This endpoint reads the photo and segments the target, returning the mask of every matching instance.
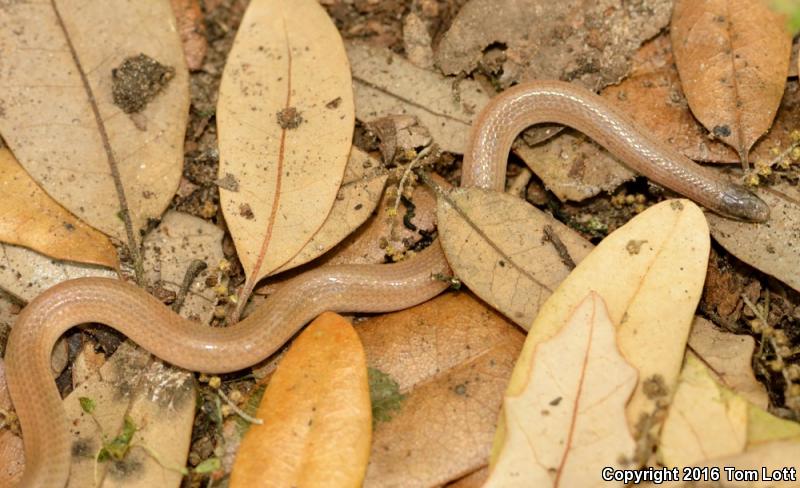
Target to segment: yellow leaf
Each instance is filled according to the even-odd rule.
[[[532,357],[537,345],[557,334],[566,323],[578,303],[591,291],[595,291],[606,301],[610,319],[617,329],[617,340],[623,356],[638,370],[639,383],[627,407],[628,424],[632,426],[642,419],[651,417],[661,403],[672,395],[682,363],[687,337],[702,290],[710,245],[708,229],[703,213],[693,202],[682,199],[665,201],[650,208],[604,239],[573,271],[542,306],[531,328],[509,384],[507,396],[518,396],[529,380]],[[502,443],[506,422],[501,415],[495,446]],[[656,418],[650,424],[655,429],[661,425]],[[655,388],[644,391],[644,385]]]
[[[625,418],[625,405],[636,384],[637,372],[620,354],[616,342],[616,330],[609,318],[605,304],[598,294],[591,292],[577,307],[557,335],[537,345],[532,355],[528,380],[519,394],[505,396],[504,407],[507,434],[486,486],[491,487],[521,486],[554,487],[601,486],[605,483],[598,475],[605,466],[621,466],[621,459],[630,458],[636,445]]]
[[[8,149],[2,148],[0,154],[0,202],[0,241],[29,248],[57,259],[85,263],[96,264],[114,268],[118,266],[116,250],[106,236],[82,222],[47,195],[22,168]]]
[[[661,435],[659,447],[659,454],[664,465],[682,467],[718,457],[741,453],[745,448],[747,437],[747,403],[742,397],[733,394],[716,383],[707,370],[696,357],[689,355],[686,360],[675,395],[670,405]]]
[[[263,420],[263,425],[253,425],[246,434],[237,455],[231,477],[230,488],[263,487],[360,486],[365,475],[371,440],[371,415],[365,355],[361,343],[351,325],[342,317],[329,312],[321,315],[296,339],[273,375],[258,410],[257,417]]]

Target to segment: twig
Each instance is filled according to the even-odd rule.
[[[544,225],[542,240],[551,243],[555,249],[564,265],[570,270],[573,270],[576,266],[576,264],[572,258],[567,248],[550,225]]]
[[[264,420],[251,416],[238,407],[233,401],[229,399],[221,389],[217,389],[217,393],[223,401],[224,401],[231,407],[234,412],[245,420],[253,424],[262,425]]]
[[[203,260],[194,259],[187,268],[180,288],[175,301],[172,305],[172,310],[178,313],[183,305],[189,289],[198,275],[207,268],[207,264]]]

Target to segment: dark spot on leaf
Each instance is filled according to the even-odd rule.
[[[249,220],[255,219],[254,218],[254,214],[250,206],[246,203],[242,203],[239,207],[239,212],[241,216]]]
[[[727,137],[731,135],[731,131],[728,125],[718,125],[713,128],[713,134],[718,137]]]
[[[330,109],[334,109],[339,107],[342,101],[342,97],[337,97],[326,104],[326,108]]]
[[[118,106],[126,113],[130,114],[142,111],[151,100],[174,78],[175,72],[174,68],[164,65],[144,54],[139,54],[125,59],[119,67],[112,69],[112,92],[114,104]]]
[[[287,107],[277,113],[277,121],[282,129],[294,129],[300,126],[303,121],[301,114],[295,107]]]

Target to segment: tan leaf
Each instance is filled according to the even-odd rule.
[[[356,333],[345,319],[333,313],[328,312],[321,315],[300,334],[282,360],[270,381],[257,414],[264,423],[250,428],[242,441],[230,479],[230,487],[276,486],[360,486],[365,474],[371,437],[371,423],[370,402],[364,351]]]
[[[669,36],[666,32],[644,45],[635,55],[631,75],[617,85],[607,87],[601,92],[603,96],[622,109],[645,128],[647,132],[676,149],[689,158],[698,161],[730,163],[740,161],[736,151],[719,140],[709,138],[708,132],[697,120],[689,109],[675,65]],[[800,92],[796,80],[789,80],[780,106],[771,130],[752,147],[751,156],[752,161],[768,161],[774,158],[773,150],[787,147],[792,143],[791,132],[800,126],[800,111],[795,109],[800,101]]]
[[[500,85],[507,86],[512,82],[539,79],[564,79],[575,80],[592,90],[617,82],[627,74],[631,56],[643,41],[654,36],[668,24],[672,2],[661,0],[648,1],[647,8],[630,8],[618,0],[598,0],[589,2],[582,0],[557,1],[539,0],[471,0],[462,7],[435,51],[437,63],[446,74],[470,73],[481,65],[484,71],[497,70]]]
[[[684,366],[661,433],[659,447],[660,460],[667,466],[687,466],[718,457],[740,453],[744,450],[747,439],[747,403],[742,397],[732,394],[727,390],[718,386],[711,376],[709,372],[695,356],[688,355]]]
[[[381,198],[389,174],[380,167],[381,163],[353,145],[340,190],[328,216],[322,226],[305,246],[289,261],[274,272],[282,272],[306,263],[324,254],[361,226],[372,214]]]
[[[189,287],[181,308],[182,315],[202,324],[208,324],[212,318],[217,300],[217,292],[205,284],[208,277],[217,275],[220,263],[224,258],[222,247],[223,231],[215,225],[197,217],[174,211],[168,211],[164,216],[159,226],[145,237],[143,244],[144,263],[149,283],[169,292],[177,293],[181,290],[187,271],[195,260],[203,261],[207,267],[198,273]]]
[[[81,488],[89,486],[112,487],[179,487],[182,477],[179,469],[185,465],[190,443],[195,407],[194,377],[189,373],[166,366],[142,350],[126,342],[121,345],[96,376],[79,386],[63,400],[73,438],[73,451],[69,487]],[[112,439],[120,433],[126,416],[131,418],[136,427],[131,449],[121,461],[97,463],[96,457],[104,439]],[[93,416],[86,413],[81,406],[80,398],[89,398],[95,405]]]
[[[626,420],[625,405],[637,383],[637,372],[620,353],[616,340],[616,330],[610,319],[603,298],[592,291],[576,308],[558,334],[536,346],[529,361],[527,381],[516,395],[507,394],[503,403],[507,434],[499,449],[486,487],[529,486],[545,487],[602,486],[606,484],[597,474],[606,466],[621,466],[621,460],[632,456],[635,444]]]
[[[797,186],[782,183],[772,187],[759,189],[757,193],[771,207],[770,220],[762,224],[745,223],[731,220],[709,213],[707,215],[713,237],[728,251],[738,258],[763,272],[771,275],[795,289],[800,291],[800,246],[798,246],[800,214],[800,191]]]
[[[605,238],[569,275],[541,308],[529,331],[525,346],[512,375],[507,396],[517,396],[528,381],[532,356],[538,344],[554,336],[564,325],[577,304],[591,291],[597,292],[606,300],[610,319],[617,329],[617,340],[623,355],[638,371],[640,380],[627,408],[628,423],[631,427],[642,419],[648,419],[661,403],[672,395],[682,363],[686,342],[696,306],[701,295],[710,246],[707,224],[701,210],[689,200],[678,199],[665,201],[651,207]],[[502,416],[498,428],[498,442],[502,441],[507,423]],[[651,424],[655,430],[660,424],[656,417]]]
[[[172,8],[176,18],[177,28],[180,34],[183,46],[187,67],[191,70],[197,70],[201,68],[208,48],[207,41],[205,35],[205,24],[202,11],[198,0],[171,0]]]
[[[0,132],[22,166],[49,195],[85,222],[107,234],[136,245],[138,232],[150,218],[157,218],[169,204],[180,179],[183,159],[183,145],[189,102],[187,72],[169,1],[131,2],[124,0],[88,3],[71,0],[55,0],[51,2],[13,2],[0,9],[0,49],[5,54],[0,75]]]
[[[751,364],[752,357],[755,346],[755,340],[750,335],[739,335],[721,331],[705,318],[695,316],[688,342],[691,353],[696,354],[707,367],[717,382],[721,383],[752,403],[762,408],[767,408],[769,401],[764,385],[756,380]]]
[[[476,81],[468,80],[454,81],[443,76],[437,72],[420,68],[389,50],[357,42],[347,42],[347,52],[352,66],[356,101],[356,114],[359,120],[368,122],[386,115],[409,114],[418,118],[421,124],[429,129],[436,143],[445,150],[456,153],[463,153],[472,121],[490,98]]]
[[[488,467],[484,467],[469,474],[453,482],[446,485],[449,488],[481,488],[486,481],[489,475],[489,471]]]
[[[0,486],[16,486],[22,475],[24,467],[24,452],[22,439],[16,434],[11,431],[7,426],[9,422],[8,414],[11,410],[11,400],[7,388],[4,362],[0,358]]]
[[[322,7],[315,0],[255,0],[249,4],[226,65],[221,84],[217,110],[220,153],[219,178],[232,178],[236,183],[234,189],[220,188],[221,205],[248,280],[241,295],[246,299],[256,281],[278,269],[299,252],[323,224],[336,198],[350,151],[354,117],[350,72],[340,35]]]
[[[398,409],[384,409],[377,414],[365,487],[384,487],[407,486],[426,487],[440,485],[486,465],[503,393],[516,356],[520,350],[524,337],[516,327],[469,293],[459,292],[445,294],[417,307],[367,320],[356,327],[365,349],[369,366],[397,382],[396,392],[404,396],[394,404]]]
[[[603,191],[612,191],[626,181],[633,179],[635,174],[612,156],[609,152],[577,131],[567,130],[541,144],[530,146],[523,144],[515,144],[514,151],[561,201],[569,200],[580,201],[592,197]]]
[[[119,265],[116,251],[108,238],[101,233],[85,224],[53,200],[36,184],[19,164],[8,149],[2,148],[0,152],[0,192],[3,196],[0,200],[0,241],[27,247],[57,259],[94,264],[115,268]]]
[[[93,276],[116,278],[118,273],[107,268],[86,264],[81,264],[55,260],[31,250],[22,247],[6,244],[0,244],[0,287],[19,299],[29,301],[45,290],[60,282],[80,277]]]
[[[578,262],[590,252],[592,246],[564,225],[518,198],[507,194],[472,188],[455,190],[439,197],[438,216],[442,246],[449,262],[458,277],[485,301],[524,328],[530,325],[544,302],[558,285],[573,269],[564,262],[565,256],[560,253],[550,240],[544,239],[544,229],[548,226],[564,245],[571,261]]]
[[[739,153],[742,163],[746,164],[750,147],[769,129],[782,98],[788,72],[791,46],[791,37],[781,16],[770,9],[764,0],[714,0],[701,2],[678,0],[675,4],[670,32],[675,58],[683,88],[693,113],[711,133],[731,146]]]

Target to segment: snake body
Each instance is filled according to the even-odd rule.
[[[94,321],[116,329],[164,361],[189,370],[216,374],[244,369],[271,355],[305,324],[324,311],[386,312],[406,308],[423,302],[442,292],[448,285],[432,276],[451,272],[438,241],[408,260],[397,264],[331,266],[314,269],[291,280],[244,320],[228,328],[206,328],[182,318],[140,289],[117,279],[83,278],[58,284],[37,297],[21,312],[10,335],[5,358],[8,385],[24,436],[26,464],[20,487],[61,488],[66,485],[70,470],[70,438],[62,402],[50,373],[50,355],[56,340],[70,327]],[[508,152],[515,137],[528,125],[552,121],[573,127],[589,135],[637,172],[721,214],[746,221],[767,221],[770,212],[766,204],[747,190],[727,182],[640,131],[630,119],[595,94],[567,83],[538,81],[519,85],[493,98],[477,118],[472,129],[464,160],[462,185],[502,190]]]

